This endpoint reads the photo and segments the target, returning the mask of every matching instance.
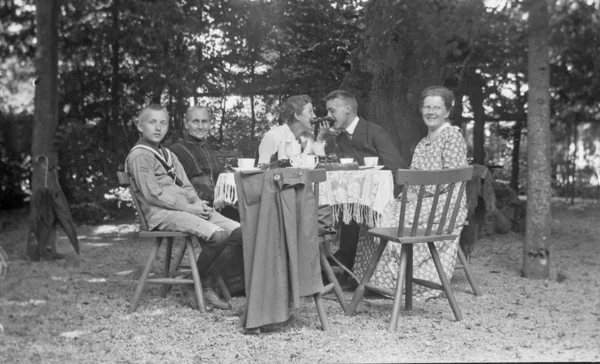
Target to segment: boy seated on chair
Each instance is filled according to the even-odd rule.
[[[231,305],[219,296],[216,289],[216,276],[221,273],[228,261],[242,249],[242,235],[239,223],[224,217],[209,206],[206,201],[200,199],[187,177],[183,168],[176,155],[160,144],[168,131],[169,117],[167,110],[160,105],[152,104],[142,109],[137,119],[137,127],[142,136],[127,156],[126,168],[131,178],[131,182],[143,213],[147,220],[149,229],[178,231],[196,236],[201,243],[202,251],[197,262],[203,286],[204,294],[207,303],[219,309],[231,309]],[[189,295],[193,300],[194,294]],[[197,304],[191,300],[192,305]]]

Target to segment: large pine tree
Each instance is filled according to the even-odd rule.
[[[59,13],[58,0],[36,0],[36,26],[37,46],[35,58],[35,64],[37,76],[36,83],[34,120],[32,146],[33,168],[31,183],[31,189],[34,196],[41,188],[59,189],[57,180],[51,172],[58,165],[58,157],[55,142],[56,129],[58,122],[58,34],[57,30]],[[51,226],[49,241],[37,243],[55,247],[55,227]],[[36,204],[31,205],[31,215],[32,219],[37,215]],[[28,250],[32,259],[39,259],[33,255],[35,250]]]
[[[523,262],[522,273],[525,277],[545,279],[549,277],[549,269],[551,261],[550,247],[551,202],[550,127],[550,98],[549,57],[548,36],[549,32],[548,5],[546,1],[530,0],[529,5],[529,31],[528,66],[529,83],[527,124],[528,134],[527,208],[526,226],[526,234],[523,253]]]

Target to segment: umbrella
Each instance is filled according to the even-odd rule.
[[[46,175],[44,187],[35,191],[32,200],[32,205],[34,208],[35,214],[33,222],[33,231],[38,242],[37,249],[38,257],[42,257],[46,252],[46,248],[52,231],[57,223],[61,226],[67,235],[77,254],[80,252],[76,230],[69,207],[63,192],[58,183],[58,178],[55,170],[52,170],[57,182],[58,189],[51,189],[47,187],[47,176],[48,172],[47,159],[45,156],[41,156],[37,159],[46,158]]]

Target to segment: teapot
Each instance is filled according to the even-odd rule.
[[[285,159],[289,159],[293,156],[301,153],[301,148],[300,144],[295,140],[286,140],[280,142],[278,146],[278,159],[280,160]]]

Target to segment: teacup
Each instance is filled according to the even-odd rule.
[[[364,163],[366,167],[373,167],[377,166],[378,162],[378,157],[365,157],[364,159]]]
[[[303,155],[301,154],[294,154],[296,155],[292,155],[289,161],[290,161],[291,166],[295,168],[302,168],[303,164]]]
[[[238,167],[241,169],[250,169],[254,168],[255,159],[253,158],[238,158]]]
[[[352,158],[340,158],[340,163],[343,164],[349,164],[353,163],[354,159]]]

